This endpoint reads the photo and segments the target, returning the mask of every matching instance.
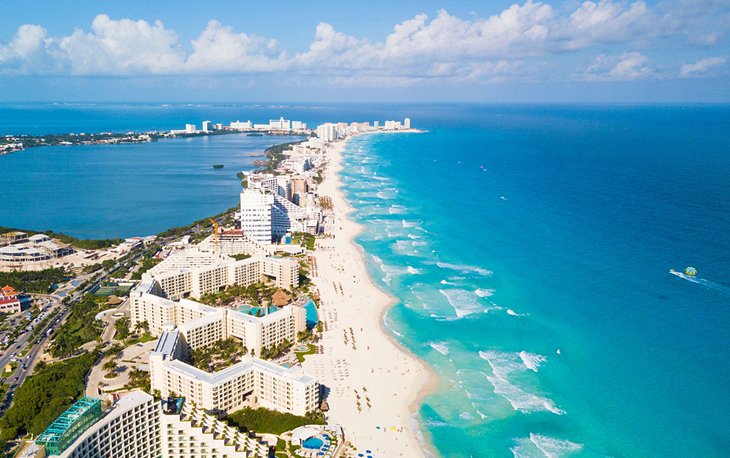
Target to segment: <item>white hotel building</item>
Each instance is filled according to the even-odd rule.
[[[141,391],[134,391],[118,399],[101,419],[89,426],[58,455],[49,455],[64,458],[199,458],[238,458],[269,457],[269,447],[259,436],[242,432],[200,409],[196,409],[189,400],[174,399],[169,402],[155,401],[153,397]],[[69,434],[78,434],[73,425],[69,425]]]

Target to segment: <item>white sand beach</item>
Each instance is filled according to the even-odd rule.
[[[334,238],[318,239],[313,270],[313,280],[321,295],[320,320],[324,322],[325,330],[319,345],[324,352],[308,356],[303,365],[306,371],[316,376],[329,391],[327,401],[330,407],[329,420],[344,427],[347,439],[356,447],[358,453],[370,450],[374,457],[417,457],[429,454],[424,442],[419,440],[420,432],[414,420],[419,401],[424,395],[435,388],[438,379],[425,364],[392,339],[384,330],[383,315],[395,300],[373,283],[366,269],[362,249],[352,241],[362,228],[347,217],[351,209],[341,191],[338,173],[342,168],[342,154],[345,142],[338,142],[329,150],[330,160],[326,170],[325,178],[318,191],[320,195],[331,196],[336,217]]]

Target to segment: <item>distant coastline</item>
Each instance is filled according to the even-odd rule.
[[[125,144],[146,143],[168,138],[187,138],[237,134],[245,134],[249,136],[281,135],[306,136],[303,132],[273,130],[262,132],[253,130],[249,131],[244,131],[232,129],[222,129],[218,130],[177,133],[162,131],[150,131],[138,133],[134,132],[120,133],[107,132],[97,133],[73,133],[38,135],[10,135],[0,136],[0,155],[8,154],[32,148],[47,146],[112,145],[117,144]]]

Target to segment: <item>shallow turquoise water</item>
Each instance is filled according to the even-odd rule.
[[[730,364],[725,356],[730,344],[730,185],[730,151],[726,134],[730,129],[730,110],[726,107],[463,107],[429,119],[428,133],[361,137],[351,141],[346,152],[345,191],[366,231],[358,239],[369,255],[370,270],[379,283],[401,300],[385,317],[393,333],[441,374],[441,385],[420,410],[425,431],[443,456],[723,456],[730,450],[730,401],[726,395]],[[694,284],[669,274],[668,269],[696,265],[707,284]]]

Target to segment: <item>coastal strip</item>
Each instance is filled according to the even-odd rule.
[[[339,139],[328,148],[329,159],[324,179],[319,188],[319,194],[331,197],[336,218],[331,238],[318,239],[315,256],[316,270],[313,280],[321,296],[319,315],[325,330],[321,344],[322,353],[309,356],[303,365],[307,372],[315,375],[329,390],[327,401],[330,407],[329,420],[345,426],[349,441],[357,446],[360,452],[370,450],[378,456],[430,456],[429,447],[423,440],[417,424],[417,410],[423,397],[437,388],[438,379],[429,367],[389,335],[384,328],[384,314],[397,301],[378,287],[368,273],[362,248],[353,241],[363,228],[348,216],[353,211],[342,193],[339,173],[343,167],[343,152],[347,142]]]

